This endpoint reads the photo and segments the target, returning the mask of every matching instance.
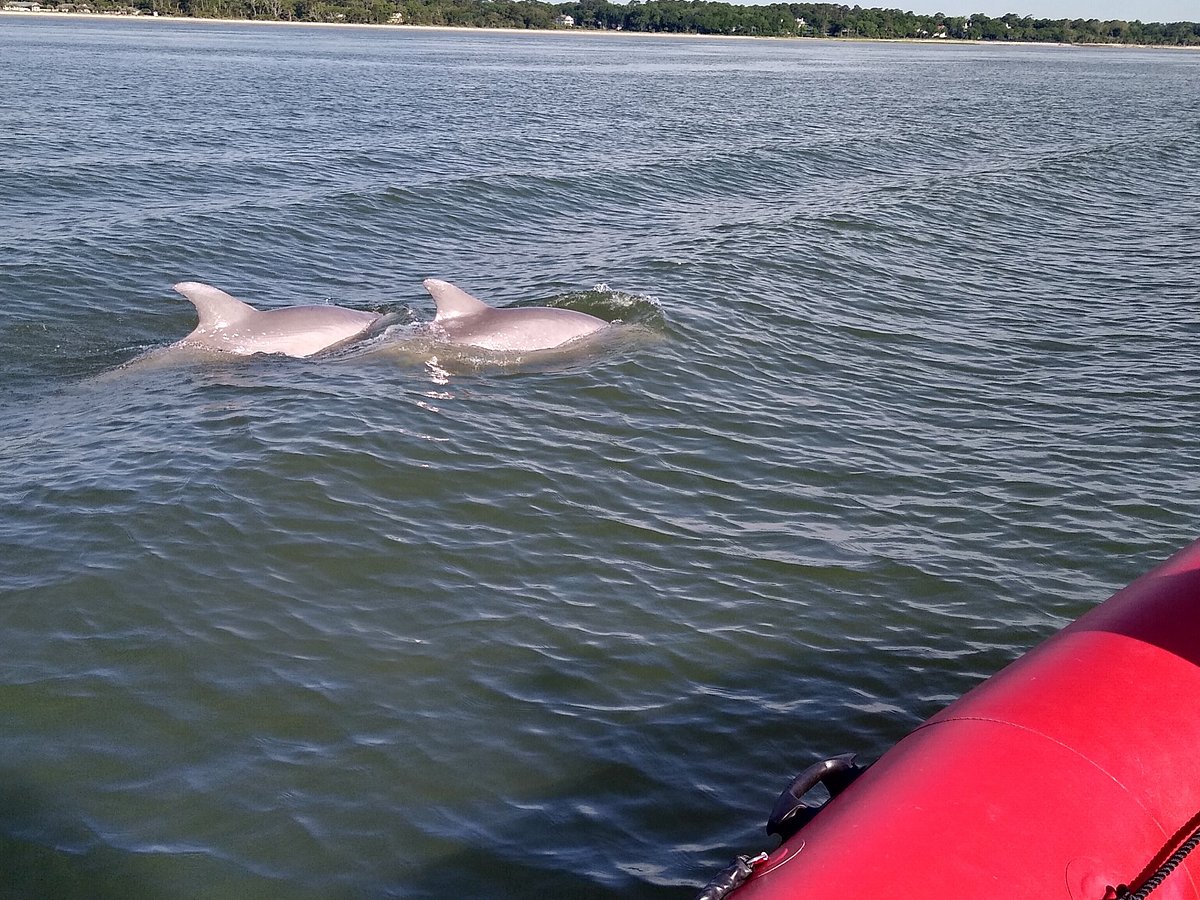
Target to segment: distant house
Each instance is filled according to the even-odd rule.
[[[33,2],[7,2],[3,7],[3,11],[13,11],[32,12],[41,11],[42,8],[39,3]]]
[[[555,22],[557,26],[570,28],[574,26],[575,22],[573,17],[569,15],[563,14],[556,17]]]

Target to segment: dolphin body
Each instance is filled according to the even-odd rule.
[[[258,353],[283,354],[294,357],[306,357],[361,334],[381,318],[379,314],[332,306],[300,306],[260,311],[216,288],[199,282],[181,282],[172,287],[196,307],[199,317],[199,325],[177,345],[248,355]]]
[[[495,308],[472,296],[449,282],[431,278],[422,283],[435,301],[437,313],[433,323],[434,330],[453,342],[492,351],[509,352],[529,352],[551,349],[604,328],[610,323],[599,318],[574,310],[546,307]]]

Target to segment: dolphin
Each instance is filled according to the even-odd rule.
[[[434,330],[454,342],[493,351],[526,352],[551,349],[604,328],[610,323],[599,318],[574,310],[542,307],[494,308],[446,281],[430,278],[422,283],[434,300],[438,311],[433,323]]]
[[[199,317],[199,325],[176,345],[223,351],[241,355],[273,353],[297,357],[306,357],[363,333],[380,318],[379,314],[333,306],[300,306],[261,311],[212,286],[197,282],[181,282],[172,287],[196,307]]]

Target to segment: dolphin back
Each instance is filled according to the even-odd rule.
[[[257,312],[254,308],[223,291],[209,285],[197,282],[182,282],[174,285],[174,290],[181,294],[195,306],[199,316],[198,330],[207,330],[224,328],[241,320],[248,318]]]
[[[435,321],[443,321],[477,314],[492,309],[488,305],[448,282],[437,279],[430,278],[424,280],[423,284],[434,300],[437,310]]]

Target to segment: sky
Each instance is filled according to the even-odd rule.
[[[976,12],[995,17],[1011,12],[1038,18],[1060,19],[1093,18],[1102,20],[1119,19],[1151,22],[1200,21],[1200,0],[832,0],[852,5],[856,2],[863,7],[897,8],[925,14],[940,12],[950,15],[967,15]]]

